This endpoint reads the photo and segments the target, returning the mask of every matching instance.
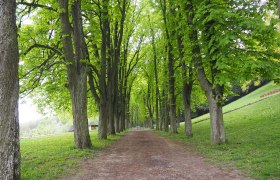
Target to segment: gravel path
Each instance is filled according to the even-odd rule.
[[[64,179],[81,180],[174,180],[200,179],[211,180],[218,180],[237,179],[235,180],[249,179],[236,170],[227,168],[222,168],[208,163],[200,154],[188,149],[185,145],[156,135],[150,131],[132,131],[111,146],[101,151],[97,157],[84,161],[77,169],[76,174],[64,178]]]

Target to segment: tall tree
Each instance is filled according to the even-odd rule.
[[[16,18],[15,12],[16,8],[16,0],[0,0],[0,160],[0,179],[20,179],[20,156],[19,133],[18,105],[19,90],[18,73],[18,64],[19,58],[17,37]]]
[[[248,3],[245,1],[229,1],[227,4],[222,1],[212,1],[208,0],[200,2],[191,0],[187,2],[189,17],[189,38],[191,42],[192,57],[195,63],[197,73],[197,77],[206,95],[210,114],[211,138],[211,143],[214,145],[226,143],[226,139],[223,120],[223,114],[222,107],[225,96],[224,95],[227,91],[229,82],[238,82],[242,83],[246,79],[251,79],[258,75],[272,79],[275,75],[277,64],[277,54],[275,51],[275,43],[272,39],[277,37],[275,31],[274,23],[267,25],[263,20],[263,12],[256,0]]]
[[[110,50],[108,44],[110,44],[110,33],[109,16],[108,12],[109,4],[109,0],[103,0],[101,6],[102,10],[101,11],[101,22],[100,26],[102,34],[101,50],[101,54],[100,75],[99,81],[100,97],[99,118],[99,124],[98,135],[100,139],[106,139],[107,137],[107,128],[108,118],[107,95],[108,92],[106,80],[106,71],[108,64],[109,61],[110,63]]]
[[[179,1],[177,6],[179,7],[177,13],[178,23],[178,29],[176,33],[177,35],[178,52],[182,70],[182,84],[183,86],[182,91],[182,95],[184,110],[185,129],[185,133],[188,137],[192,137],[192,132],[191,111],[191,97],[194,81],[194,75],[193,62],[194,60],[187,54],[191,54],[187,48],[191,44],[188,40],[188,43],[184,42],[184,39],[189,40],[188,33],[185,33],[186,31],[188,32],[188,30],[191,25],[190,21],[192,21],[193,17],[194,16],[189,15],[188,12],[187,8],[189,8],[188,3],[185,1]],[[181,19],[187,19],[187,21],[181,21]]]
[[[168,70],[168,90],[169,110],[170,122],[171,132],[173,133],[177,133],[176,112],[176,106],[175,85],[175,68],[174,70],[175,63],[175,59],[173,54],[173,50],[174,48],[172,43],[172,39],[174,35],[174,29],[170,30],[171,28],[171,24],[175,23],[173,22],[174,18],[173,15],[175,10],[173,5],[169,2],[168,4],[166,0],[161,0],[160,3],[163,17],[164,25],[164,30],[167,43],[167,50]],[[169,14],[171,16],[166,16]]]
[[[69,4],[68,0],[59,0],[60,10],[61,8],[60,15],[62,34],[62,40],[64,53],[64,57],[67,64],[67,72],[69,84],[69,90],[71,95],[74,130],[75,143],[76,147],[81,149],[88,148],[92,146],[89,134],[88,126],[87,107],[87,64],[84,60],[88,59],[85,44],[82,25],[81,6],[81,1],[77,0],[73,2],[72,7],[73,31],[69,20],[70,16],[68,8],[69,8]],[[74,49],[72,48],[74,43]]]
[[[155,39],[155,33],[153,27],[152,28],[150,20],[149,18],[150,32],[151,30],[152,41],[153,57],[154,73],[155,81],[156,97],[156,103],[155,107],[156,117],[156,130],[159,130],[159,112],[160,96],[159,85],[158,70],[157,55]]]

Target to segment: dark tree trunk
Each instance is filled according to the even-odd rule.
[[[191,87],[188,86],[186,82],[184,82],[183,85],[183,96],[184,112],[185,128],[185,133],[188,137],[192,137],[193,133],[192,135],[192,130],[191,113]]]
[[[96,84],[97,84],[94,78],[92,69],[89,69],[88,72],[88,81],[91,93],[95,101],[97,107],[101,106],[100,105],[100,97],[97,92],[97,88],[98,89]],[[100,78],[99,76],[98,78]]]
[[[125,124],[125,94],[123,94],[124,90],[124,78],[126,78],[123,72],[118,72],[120,71],[119,66],[120,61],[121,47],[123,39],[124,23],[126,18],[127,6],[127,2],[128,1],[124,0],[122,1],[118,1],[118,5],[121,12],[121,17],[120,21],[116,21],[115,23],[114,44],[114,55],[112,67],[114,68],[112,69],[113,75],[113,95],[114,99],[113,103],[114,111],[114,117],[115,121],[120,121],[118,129],[123,132],[126,129]],[[121,87],[118,87],[120,83]],[[121,76],[118,75],[121,74]]]
[[[81,62],[81,60],[88,59],[86,49],[82,27],[82,21],[80,5],[80,1],[75,1],[72,6],[73,29],[75,53],[74,52],[72,44],[72,30],[71,25],[69,20],[68,5],[68,0],[59,0],[60,8],[65,10],[60,12],[60,15],[63,41],[64,57],[67,64],[67,71],[69,84],[69,88],[71,96],[74,131],[75,143],[76,147],[80,149],[87,148],[92,146],[89,134],[88,126],[87,107],[87,66],[85,62]]]
[[[106,81],[106,72],[108,64],[107,65],[108,42],[108,35],[110,38],[110,32],[108,28],[109,27],[108,10],[109,0],[103,0],[102,3],[102,9],[101,20],[102,26],[101,30],[102,32],[101,53],[101,63],[100,65],[101,71],[99,80],[100,96],[99,119],[98,137],[101,139],[107,139],[107,132],[108,114],[107,93],[108,93]]]
[[[98,81],[100,77],[100,73],[97,68],[92,65],[89,65],[88,70],[88,82],[91,93],[93,98],[94,98],[96,106],[99,107],[100,105],[100,98],[99,94],[100,94],[98,90],[99,90],[98,83]],[[92,46],[94,50],[94,57],[100,61],[100,57],[98,48],[95,42]],[[89,57],[88,47],[87,50],[87,56]],[[94,75],[95,73],[95,77]]]
[[[184,113],[185,127],[185,133],[188,137],[192,137],[192,131],[191,112],[191,95],[193,83],[193,72],[192,67],[193,61],[191,61],[190,66],[188,69],[188,77],[187,74],[187,68],[186,63],[184,59],[184,50],[183,52],[184,47],[182,41],[182,39],[183,37],[178,36],[178,43],[179,55],[181,60],[182,70],[183,88],[182,96],[183,96]]]
[[[170,117],[169,114],[169,109],[168,102],[167,93],[166,95],[165,90],[163,90],[162,93],[162,103],[161,108],[162,106],[161,115],[161,119],[164,131],[167,132],[169,131],[169,120],[170,122],[169,117]]]
[[[173,133],[177,133],[176,113],[176,105],[175,86],[175,73],[174,66],[175,62],[173,54],[173,48],[171,36],[172,34],[173,36],[173,32],[170,33],[168,28],[167,15],[167,5],[166,0],[163,0],[163,2],[161,2],[163,18],[165,27],[165,33],[167,41],[167,50],[168,70],[168,90],[169,108],[170,124],[171,132]],[[173,10],[170,6],[170,14],[173,14],[174,8]]]
[[[110,23],[108,22],[106,28],[108,32],[107,39],[107,53],[108,55],[107,60],[108,66],[107,64],[108,83],[107,95],[108,103],[107,102],[108,110],[108,133],[114,135],[116,134],[115,125],[115,110],[116,112],[115,105],[115,99],[116,101],[115,94],[116,83],[115,80],[115,66],[113,61],[111,61],[115,58],[112,56],[111,43],[111,37]]]
[[[127,92],[126,99],[126,103],[125,107],[126,105],[125,112],[126,126],[127,128],[131,128],[130,115],[130,110],[129,112],[130,104],[130,92],[131,91]]]
[[[158,77],[157,60],[156,48],[155,41],[155,35],[153,30],[151,26],[152,41],[153,53],[154,70],[155,75],[156,95],[156,108],[155,106],[156,114],[156,130],[157,130],[161,129],[159,127],[159,107],[160,95],[159,90]]]
[[[108,57],[108,49],[107,52],[107,80],[108,78],[107,85],[107,110],[108,116],[107,129],[107,133],[110,134],[115,134],[115,129],[111,129],[114,127],[114,105],[113,100],[114,102],[113,80],[112,65],[111,58]],[[109,47],[108,46],[108,41],[109,39],[107,37],[107,49],[111,48]],[[106,30],[108,28],[107,26]]]
[[[153,129],[154,129],[153,122],[153,115],[152,100],[153,102],[151,95],[151,82],[152,81],[148,80],[148,90],[146,100],[146,104],[148,111],[149,115],[148,119],[147,119],[149,123],[148,123],[150,128]]]
[[[0,179],[20,179],[20,156],[19,133],[18,105],[19,90],[18,71],[18,63],[19,59],[17,38],[16,19],[15,12],[16,8],[16,4],[15,0],[0,0]]]
[[[168,50],[169,52],[169,61],[168,65],[169,73],[169,104],[170,108],[169,112],[170,118],[170,122],[171,132],[173,133],[177,133],[176,113],[176,105],[175,88],[175,82],[174,65],[174,61],[173,57],[170,57],[171,51],[173,50]]]

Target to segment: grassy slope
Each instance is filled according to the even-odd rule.
[[[269,98],[260,102],[236,111],[224,115],[225,122],[226,134],[228,142],[227,144],[218,146],[210,146],[210,133],[209,120],[193,125],[193,129],[194,137],[191,139],[186,138],[184,134],[184,124],[179,129],[179,134],[173,135],[169,133],[159,132],[159,134],[180,140],[192,146],[196,149],[217,162],[229,163],[236,166],[252,177],[259,179],[266,179],[270,178],[275,179],[280,178],[280,94],[276,94]],[[243,98],[223,108],[227,110],[234,109],[260,99],[260,95],[261,95],[274,89],[279,89],[280,87],[272,86],[272,84],[268,84]],[[194,120],[201,119],[201,117]]]
[[[70,173],[71,170],[78,165],[78,161],[83,159],[92,157],[96,154],[95,152],[100,149],[105,147],[113,142],[118,139],[122,135],[113,136],[109,136],[107,140],[99,140],[97,137],[97,131],[92,131],[90,135],[94,148],[81,151],[74,148],[74,144],[73,133],[67,133],[63,135],[50,137],[29,139],[21,139],[21,153],[22,157],[21,162],[21,179],[55,179],[56,177],[65,175],[66,173]]]
[[[260,96],[266,93],[276,89],[280,89],[280,86],[276,85],[275,85],[271,82],[266,85],[259,88],[253,92],[247,95],[242,98],[235,101],[223,107],[223,111],[225,112],[241,107],[250,103],[252,103],[258,101],[262,99]],[[206,114],[194,119],[193,122],[195,122],[206,118],[210,118],[209,114]]]

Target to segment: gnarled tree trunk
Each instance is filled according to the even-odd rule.
[[[0,179],[6,180],[11,179],[20,179],[20,159],[19,130],[18,107],[19,88],[18,75],[18,63],[19,59],[17,38],[16,19],[15,12],[16,8],[16,4],[15,0],[0,0]]]

